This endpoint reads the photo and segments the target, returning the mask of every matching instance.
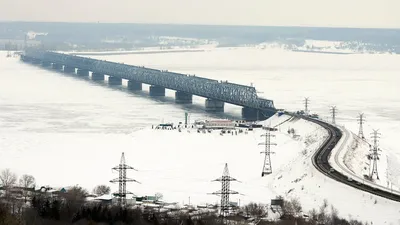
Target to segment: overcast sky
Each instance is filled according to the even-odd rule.
[[[0,0],[0,21],[53,21],[76,22],[113,22],[136,23],[164,23],[247,25],[305,26],[329,26],[352,27],[379,27],[400,28],[400,0],[110,0],[106,1],[102,0]]]

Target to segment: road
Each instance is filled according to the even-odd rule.
[[[335,170],[333,168],[329,163],[329,157],[332,151],[342,137],[342,133],[340,129],[325,122],[315,119],[304,116],[300,116],[301,118],[306,120],[317,124],[325,128],[328,132],[328,137],[318,150],[312,157],[312,162],[315,168],[325,175],[337,181],[363,191],[368,192],[381,197],[395,201],[400,202],[400,196],[396,194],[383,190],[373,187],[366,185],[358,181],[350,179],[346,176]]]

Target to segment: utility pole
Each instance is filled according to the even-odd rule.
[[[271,137],[275,137],[275,135],[271,135],[270,133],[270,129],[268,126],[266,129],[266,133],[260,136],[265,136],[265,141],[264,143],[260,143],[259,145],[263,145],[265,146],[265,150],[262,152],[259,153],[264,154],[265,154],[263,167],[261,176],[267,175],[272,173],[272,168],[271,159],[270,155],[274,153],[275,152],[271,152],[271,147],[272,145],[276,145],[276,143],[271,143]]]
[[[113,194],[118,196],[118,201],[119,205],[123,207],[126,206],[126,195],[129,194],[133,194],[131,193],[126,191],[126,182],[134,182],[139,183],[138,181],[126,177],[126,172],[129,168],[130,169],[138,171],[136,169],[128,165],[126,165],[125,160],[124,152],[123,152],[120,160],[120,164],[113,168],[111,169],[118,171],[119,173],[119,177],[114,179],[109,182],[114,183],[119,183],[119,188],[118,192]]]
[[[305,110],[304,112],[306,116],[307,115],[309,114],[309,108],[308,110],[309,106],[308,108],[309,104],[309,98],[307,97],[305,99],[304,97]]]
[[[358,135],[361,139],[365,140],[365,137],[363,131],[363,125],[365,121],[364,113],[360,113],[359,116],[358,120],[359,126],[359,131]]]
[[[225,217],[229,215],[229,213],[232,208],[232,206],[229,201],[230,195],[236,194],[240,194],[238,192],[231,190],[230,189],[230,182],[233,181],[237,181],[237,180],[229,175],[229,172],[227,163],[226,163],[224,168],[222,177],[218,178],[212,181],[218,181],[222,183],[222,185],[221,190],[211,193],[211,194],[215,195],[219,195],[221,196],[220,215],[223,220],[224,225],[225,223]]]
[[[332,114],[332,124],[336,125],[334,124],[336,124],[336,120],[337,110],[336,106],[332,106],[330,110]]]
[[[373,145],[371,151],[372,169],[370,172],[370,178],[372,179],[374,174],[376,174],[377,179],[379,180],[378,170],[377,166],[377,162],[379,159],[379,155],[378,151],[380,151],[380,149],[378,147],[378,140],[380,137],[381,133],[378,132],[378,130],[373,130],[372,134],[371,132],[371,137],[373,140]]]

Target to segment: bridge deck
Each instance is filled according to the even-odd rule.
[[[23,56],[41,60],[39,61],[59,64],[117,77],[124,79],[131,80],[147,84],[160,86],[165,88],[188,93],[199,96],[213,99],[241,106],[259,109],[274,109],[273,101],[267,99],[259,98],[254,87],[237,84],[200,77],[192,75],[187,75],[164,70],[160,70],[112,62],[73,55],[35,49],[33,50],[27,50]]]

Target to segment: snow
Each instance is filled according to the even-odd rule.
[[[374,174],[372,181],[364,179],[364,175],[369,176],[372,171],[372,160],[368,160],[367,155],[370,154],[370,144],[345,128],[346,127],[339,126],[344,136],[335,148],[333,150],[329,162],[336,170],[349,177],[364,184],[400,195],[399,188],[391,183],[388,176],[388,158],[386,152],[379,152],[378,171],[379,178],[378,180]]]
[[[207,48],[202,46],[201,48],[194,48],[176,47],[165,49],[164,49],[157,47],[151,47],[143,48],[139,50],[134,50],[128,51],[124,50],[118,51],[117,50],[113,51],[98,51],[94,52],[90,51],[67,51],[69,52],[61,51],[57,51],[60,53],[76,55],[84,56],[89,55],[86,57],[90,57],[94,55],[119,55],[140,54],[151,54],[172,53],[193,52],[205,51]]]
[[[78,184],[90,190],[98,184],[108,184],[108,181],[119,175],[110,169],[119,163],[121,152],[125,152],[127,163],[138,169],[127,174],[143,184],[128,184],[128,189],[138,195],[152,195],[158,192],[163,193],[165,201],[186,204],[190,198],[192,204],[218,203],[218,197],[206,194],[220,189],[220,183],[210,181],[221,176],[224,164],[228,163],[231,175],[243,183],[232,183],[231,187],[244,195],[232,196],[232,201],[240,201],[241,205],[251,201],[267,203],[278,195],[299,199],[306,210],[318,207],[325,198],[339,210],[340,215],[373,222],[377,224],[399,224],[399,204],[355,189],[339,183],[321,174],[312,166],[311,157],[326,135],[324,129],[306,121],[274,116],[264,124],[273,126],[281,124],[275,134],[272,159],[273,173],[261,179],[263,156],[259,153],[264,149],[257,144],[263,141],[261,130],[235,136],[182,131],[151,130],[151,125],[162,121],[169,122],[183,121],[185,111],[191,111],[191,120],[221,116],[203,113],[204,98],[195,97],[193,106],[181,106],[172,104],[173,91],[167,91],[167,98],[150,98],[145,94],[132,94],[121,88],[106,88],[105,84],[75,78],[22,64],[14,58],[6,58],[0,55],[4,60],[0,61],[1,80],[7,82],[0,82],[0,168],[10,168],[20,175],[26,173],[34,175],[38,184],[61,187]],[[387,179],[399,188],[400,156],[396,143],[399,124],[398,110],[400,100],[397,89],[399,67],[397,55],[322,55],[287,52],[281,49],[227,48],[194,53],[110,56],[95,56],[104,59],[192,74],[245,84],[253,83],[262,96],[274,100],[277,107],[297,111],[302,105],[302,96],[311,97],[311,111],[327,117],[329,106],[335,104],[339,109],[338,121],[352,131],[357,131],[356,114],[363,110],[368,118],[365,134],[369,134],[372,127],[379,127],[382,134],[381,145],[387,157]],[[361,169],[364,162],[361,158],[353,159],[349,153],[348,159],[355,173]],[[227,115],[239,115],[240,108],[226,104]],[[293,128],[299,136],[294,137],[287,133],[288,128]],[[112,190],[117,191],[117,185],[112,185]]]

